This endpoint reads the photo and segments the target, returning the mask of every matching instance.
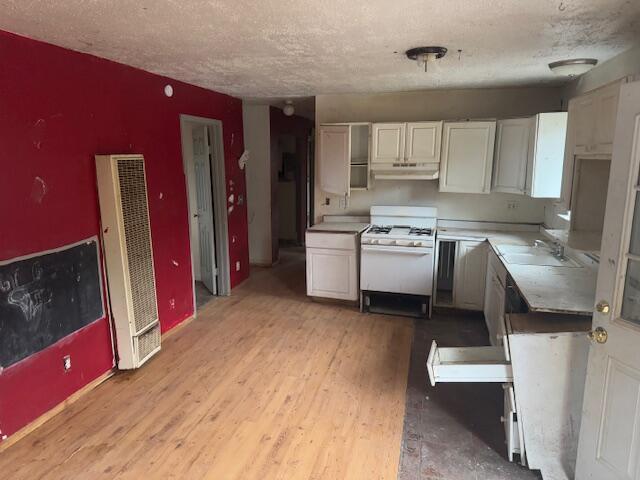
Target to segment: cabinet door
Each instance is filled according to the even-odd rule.
[[[482,122],[448,122],[444,124],[444,128],[440,177],[440,191],[447,192],[470,193],[490,193],[496,125],[496,121],[484,121]]]
[[[319,167],[320,186],[323,191],[339,195],[348,195],[350,182],[350,129],[349,125],[321,125],[319,129]]]
[[[406,142],[405,157],[407,162],[412,163],[439,163],[440,159],[442,132],[442,126],[443,122],[416,122],[406,124]]]
[[[576,119],[575,124],[574,151],[575,155],[590,153],[594,143],[594,137],[596,106],[593,94],[587,94],[575,100],[574,114]]]
[[[405,134],[405,123],[381,123],[379,124],[373,124],[372,131],[373,140],[372,145],[372,164],[390,164],[404,162]]]
[[[530,150],[527,163],[527,171],[526,192],[529,196],[539,198],[559,198],[561,195],[563,168],[567,121],[567,112],[550,112],[539,114],[532,118],[532,132]]]
[[[599,91],[595,99],[595,127],[592,151],[589,153],[608,154],[612,154],[612,150],[620,86],[618,82],[614,84],[606,87]]]
[[[571,210],[571,199],[575,160],[575,141],[577,127],[576,106],[576,102],[572,99],[568,105],[567,128],[564,154],[561,193],[561,202],[564,209]]]
[[[526,168],[529,148],[530,134],[532,127],[532,120],[528,118],[501,120],[497,122],[495,158],[493,170],[493,184],[492,191],[521,194],[525,192]]]
[[[484,305],[486,270],[487,257],[486,242],[468,241],[459,241],[456,250],[456,259],[454,271],[454,302],[456,307],[471,310],[483,311]]]
[[[489,338],[491,345],[495,346],[496,344],[492,333],[494,329],[493,324],[494,326],[496,315],[496,303],[495,292],[493,287],[495,282],[495,274],[488,261],[487,265],[485,279],[485,293],[483,311],[487,328],[489,332]]]
[[[314,248],[307,248],[306,253],[307,295],[311,296],[349,300],[358,300],[357,258],[355,250],[341,250]]]

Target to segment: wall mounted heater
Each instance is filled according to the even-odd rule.
[[[102,234],[111,312],[115,326],[118,356],[118,369],[136,369],[161,349],[161,335],[158,317],[152,246],[148,207],[146,176],[143,155],[96,155],[97,180],[101,215]]]

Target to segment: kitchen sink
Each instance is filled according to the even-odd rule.
[[[553,255],[551,249],[546,247],[515,245],[497,245],[497,249],[506,263],[520,265],[550,266],[555,267],[564,267],[579,268],[582,266],[572,259],[565,256],[560,257]]]

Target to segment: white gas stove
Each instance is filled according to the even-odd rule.
[[[427,297],[432,295],[435,235],[437,222],[437,208],[431,207],[372,206],[370,211],[372,226],[361,236],[361,289],[366,298],[366,292],[382,292],[407,294]]]

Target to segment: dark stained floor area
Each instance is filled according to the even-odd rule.
[[[439,346],[465,346],[488,345],[488,336],[482,314],[437,312],[431,320],[416,320],[407,390],[406,411],[398,480],[533,480],[542,478],[539,474],[515,463],[509,462],[506,456],[505,434],[500,418],[503,413],[503,392],[501,384],[466,383],[441,383],[431,388],[426,368],[426,361],[431,343],[435,339]]]
[[[205,286],[202,282],[196,280],[195,284],[196,306],[197,310],[198,310],[205,305],[215,297]]]

